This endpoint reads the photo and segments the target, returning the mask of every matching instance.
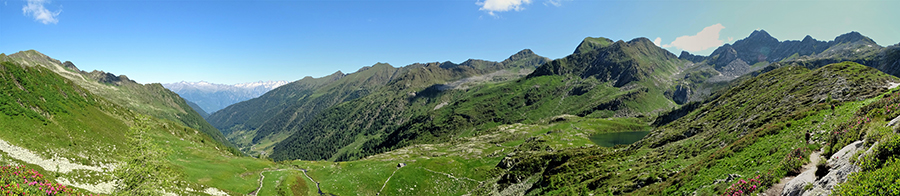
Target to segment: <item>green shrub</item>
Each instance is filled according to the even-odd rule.
[[[872,171],[864,171],[856,173],[851,173],[847,182],[836,186],[833,193],[836,195],[900,195],[900,164],[896,163],[898,159],[892,158],[890,159],[884,168],[879,169]]]
[[[153,143],[147,132],[150,128],[149,116],[140,116],[135,125],[128,130],[131,141],[135,147],[135,151],[128,154],[124,165],[116,169],[114,173],[117,178],[117,183],[116,191],[117,195],[162,195],[159,191],[169,187],[173,187],[178,174],[173,170],[171,164],[165,159],[171,152],[159,145]]]
[[[803,164],[807,163],[808,161],[809,150],[805,148],[801,147],[793,150],[783,159],[782,164],[782,168],[787,171],[788,175],[794,175],[799,174]]]
[[[881,140],[872,153],[860,158],[859,163],[863,170],[871,170],[879,168],[883,166],[887,160],[900,157],[900,135],[894,134],[891,136]]]

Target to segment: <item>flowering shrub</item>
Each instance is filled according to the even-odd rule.
[[[806,156],[810,154],[809,150],[801,147],[793,150],[782,160],[781,164],[785,171],[787,171],[788,175],[794,175],[799,174],[800,170],[805,163],[809,160]]]
[[[32,169],[27,169],[23,166],[0,166],[0,195],[90,195],[88,194],[78,193],[77,191],[60,184],[51,182],[45,179],[43,175]]]
[[[900,91],[887,94],[882,98],[870,104],[865,106],[858,111],[856,115],[859,116],[868,116],[874,118],[885,118],[885,120],[889,120],[900,115]]]
[[[755,177],[747,180],[741,179],[732,184],[725,192],[723,195],[726,196],[733,196],[750,195],[762,187],[763,183],[764,182],[760,179],[764,176],[758,175]]]
[[[759,190],[764,186],[769,186],[776,180],[780,179],[780,177],[776,177],[772,172],[779,173],[778,171],[785,171],[790,175],[794,175],[798,174],[803,164],[807,163],[809,159],[806,157],[811,151],[804,147],[800,147],[791,151],[782,161],[780,167],[771,169],[763,175],[758,175],[749,179],[741,179],[730,185],[730,187],[725,190],[724,196],[731,196],[750,195]]]
[[[854,118],[846,122],[841,123],[827,134],[828,141],[827,142],[823,154],[828,157],[844,146],[855,141],[860,140],[865,133],[864,127],[875,119],[883,119],[888,121],[900,115],[900,91],[886,94],[880,99],[864,106],[857,111]]]
[[[831,155],[844,146],[848,144],[861,139],[861,134],[865,130],[863,129],[868,123],[872,122],[872,118],[865,116],[858,116],[846,122],[840,124],[833,130],[828,133],[828,143],[827,141],[824,154],[827,156]]]

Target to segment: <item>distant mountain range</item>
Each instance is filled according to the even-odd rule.
[[[773,37],[763,30],[755,30],[748,37],[737,41],[733,44],[726,44],[718,48],[708,56],[701,56],[693,55],[687,52],[682,52],[679,58],[692,61],[696,63],[706,61],[706,63],[714,66],[716,70],[728,76],[736,77],[748,73],[753,65],[767,65],[774,62],[795,60],[802,57],[811,58],[830,58],[834,57],[845,59],[852,57],[865,56],[868,52],[879,51],[884,47],[878,45],[875,41],[857,32],[851,32],[838,36],[832,41],[819,41],[808,35],[799,41],[795,40],[780,41]]]
[[[236,84],[232,85],[210,83],[205,81],[195,82],[191,82],[181,81],[183,82],[161,84],[166,88],[178,94],[185,99],[196,104],[206,113],[212,113],[233,104],[243,101],[258,97],[269,91],[278,87],[290,83],[287,81],[262,81]]]
[[[782,66],[798,65],[813,69],[837,62],[851,61],[877,68],[890,74],[896,74],[896,46],[883,47],[857,32],[844,34],[831,41],[818,41],[808,36],[801,41],[780,41],[759,29],[746,38],[721,46],[709,56],[698,56],[685,52],[679,57],[653,44],[648,38],[638,38],[628,41],[589,37],[584,39],[570,56],[550,61],[527,61],[527,67],[535,66],[533,72],[521,78],[508,79],[497,85],[477,85],[464,89],[446,87],[461,79],[491,73],[484,68],[506,69],[498,66],[477,66],[468,61],[461,64],[435,63],[402,67],[398,70],[389,66],[365,68],[353,74],[306,80],[303,90],[279,90],[290,93],[275,97],[264,96],[254,100],[256,106],[245,105],[211,115],[209,121],[245,151],[268,151],[275,160],[353,160],[414,144],[448,141],[450,136],[472,134],[468,130],[482,130],[497,124],[531,123],[555,116],[567,114],[593,118],[655,116],[659,113],[686,103],[706,100],[716,92],[740,84],[742,75],[751,77]],[[345,86],[348,81],[375,80],[377,85],[361,86],[357,84]],[[530,51],[523,51],[504,62],[531,55]],[[287,96],[299,100],[320,100],[301,104],[293,103]],[[321,99],[328,94],[343,95],[336,99]],[[466,67],[472,71],[450,69]],[[498,64],[494,62],[482,62],[486,65]],[[239,141],[234,138],[254,138]]]
[[[381,62],[350,73],[337,72],[320,78],[307,77],[293,82],[261,82],[229,85],[195,82],[165,84],[139,84],[127,77],[101,71],[83,72],[71,62],[62,62],[33,50],[0,55],[0,152],[0,163],[43,168],[55,181],[97,193],[120,195],[125,184],[100,188],[93,183],[110,184],[119,179],[170,179],[178,184],[170,190],[149,187],[179,195],[277,195],[347,195],[586,195],[727,195],[747,193],[865,195],[880,195],[896,181],[900,144],[897,121],[900,111],[900,44],[881,46],[858,32],[843,34],[830,41],[819,41],[807,36],[800,40],[781,41],[758,29],[745,38],[718,48],[707,57],[683,52],[679,57],[644,37],[617,41],[605,38],[586,37],[569,56],[551,60],[525,49],[500,62],[471,59],[460,63],[446,62],[419,63],[398,67]],[[643,133],[635,143],[596,141]],[[205,108],[202,104],[218,103],[225,109]],[[782,185],[773,185],[788,176],[796,176]],[[108,172],[115,164],[127,169]],[[75,166],[88,170],[70,173]]]
[[[405,121],[418,109],[427,108],[429,112],[437,103],[423,103],[439,101],[437,97],[429,98],[444,90],[457,89],[465,91],[468,86],[512,80],[528,74],[537,66],[550,60],[525,49],[500,62],[471,59],[458,64],[450,62],[418,63],[398,68],[382,63],[364,67],[353,73],[346,74],[339,71],[331,75],[319,78],[307,77],[278,88],[260,97],[236,104],[211,114],[207,120],[239,145],[244,151],[257,153],[263,151],[270,153],[275,144],[298,132],[323,136],[336,132],[345,132],[328,139],[338,139],[342,141],[320,140],[308,145],[313,146],[344,147],[348,139],[362,133],[360,128],[383,128],[382,124],[373,127],[372,123],[385,123],[390,120],[394,124]],[[323,134],[303,131],[314,129],[321,124],[333,124],[337,125],[354,124],[343,128],[321,127]],[[334,151],[313,150],[322,155],[315,158],[328,159]],[[349,102],[360,99],[371,96],[374,100]],[[415,109],[403,109],[414,103]],[[339,142],[334,144],[328,142]]]

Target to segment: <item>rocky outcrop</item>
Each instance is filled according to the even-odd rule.
[[[850,173],[856,172],[860,171],[860,167],[850,162],[853,156],[860,150],[864,150],[862,141],[857,141],[846,146],[829,158],[827,162],[828,168],[831,168],[826,175],[816,179],[815,173],[815,169],[808,170],[802,173],[792,180],[788,182],[783,191],[782,196],[794,196],[801,195],[805,196],[822,195],[830,195],[833,188],[838,184],[846,181]],[[806,186],[811,183],[813,185],[810,189],[806,189]]]
[[[718,70],[723,67],[735,60],[739,58],[738,55],[738,51],[734,49],[731,45],[727,44],[718,48],[712,53],[708,59],[707,63],[712,65]]]
[[[137,83],[134,81],[129,79],[127,76],[123,75],[116,76],[116,75],[102,71],[95,70],[91,72],[86,72],[82,71],[83,75],[84,75],[101,83],[109,84],[113,85],[120,86],[123,84],[130,83]]]
[[[672,95],[671,99],[679,105],[687,103],[689,99],[691,94],[693,94],[691,89],[689,86],[683,85],[677,85],[672,93]]]
[[[900,76],[900,43],[894,45],[886,47],[879,53],[877,58],[879,62],[878,65],[871,65],[876,68],[886,73],[896,76]]]
[[[732,77],[738,77],[750,72],[750,65],[746,62],[740,59],[736,59],[717,70],[725,76]]]
[[[71,61],[65,61],[63,64],[64,67],[70,69],[71,69],[77,72],[81,72],[80,71]]]

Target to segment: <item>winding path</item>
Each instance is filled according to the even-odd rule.
[[[376,195],[380,195],[380,194],[386,186],[386,185],[392,177],[401,167],[399,167],[393,172],[392,172],[391,176],[388,177],[390,178],[387,178],[382,187]]]
[[[307,173],[306,169],[276,169],[274,170],[269,169],[262,171],[259,173],[260,177],[259,182],[259,187],[254,191],[248,194],[249,195],[256,196],[263,187],[263,181],[265,177],[263,174],[264,172],[273,171],[280,171],[291,170],[302,171],[305,176],[311,181],[315,183],[318,190],[317,190],[320,195],[324,195],[326,194],[322,192],[318,182],[311,178]]]
[[[468,181],[477,182],[481,182],[467,177],[458,177],[452,176],[452,175],[447,173],[434,171],[423,167],[423,169],[427,170],[427,171],[439,174],[446,175],[450,178],[451,178],[458,181],[461,179],[470,180]]]
[[[819,157],[821,152],[817,151],[809,154],[810,162],[801,167],[800,174],[794,176],[788,176],[781,179],[779,183],[773,185],[768,189],[764,191],[761,195],[772,196],[778,196],[782,195],[784,189],[788,182],[797,177],[802,177],[800,176],[804,171],[817,169],[816,164],[820,161],[828,161],[826,160],[820,160]],[[815,181],[815,176],[813,176],[811,181]],[[810,176],[805,176],[808,178]]]

